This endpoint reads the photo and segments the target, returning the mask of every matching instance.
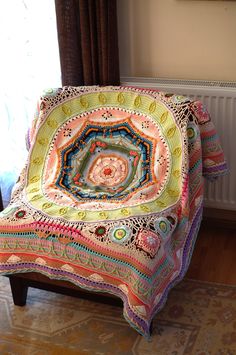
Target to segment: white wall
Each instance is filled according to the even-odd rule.
[[[117,0],[118,8],[118,23],[120,56],[121,76],[138,76],[183,79],[215,80],[236,81],[236,1],[166,0]]]

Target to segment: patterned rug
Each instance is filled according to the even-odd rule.
[[[166,305],[155,319],[153,335],[150,341],[146,340],[130,327],[123,317],[121,308],[73,298],[43,291],[29,289],[27,307],[17,307],[13,305],[8,279],[0,276],[0,355],[7,355],[54,355],[61,354],[70,355],[74,354],[97,355],[127,355],[131,354],[148,355],[180,355],[184,354],[205,355],[236,355],[236,287],[185,280],[171,291]]]

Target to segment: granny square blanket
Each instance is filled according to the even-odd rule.
[[[27,163],[14,190],[10,204],[0,215],[0,275],[28,272],[39,272],[51,278],[66,280],[88,290],[107,292],[120,297],[124,304],[124,317],[141,335],[148,336],[151,321],[164,304],[169,291],[184,275],[188,267],[202,216],[203,190],[203,176],[214,178],[226,172],[226,163],[215,130],[208,113],[201,102],[152,90],[127,87],[67,87],[48,90],[40,99],[37,114],[28,135],[29,153]]]

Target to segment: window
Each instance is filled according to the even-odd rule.
[[[1,48],[0,67],[0,76],[1,80],[0,95],[0,184],[5,204],[9,196],[9,191],[24,164],[26,156],[25,137],[26,133],[34,114],[37,100],[44,88],[61,86],[61,79],[58,44],[57,37],[56,18],[54,0],[12,0],[0,2],[0,44]]]

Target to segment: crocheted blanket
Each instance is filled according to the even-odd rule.
[[[203,195],[203,175],[213,178],[226,172],[226,165],[216,133],[207,111],[199,101],[155,91],[124,87],[65,87],[54,90],[49,90],[41,97],[37,114],[28,135],[29,154],[27,163],[14,190],[10,204],[0,215],[0,274],[4,275],[22,272],[36,271],[55,279],[63,279],[92,291],[104,291],[120,297],[124,303],[124,317],[141,334],[148,336],[151,320],[164,304],[169,290],[184,276],[190,260],[201,219]]]

